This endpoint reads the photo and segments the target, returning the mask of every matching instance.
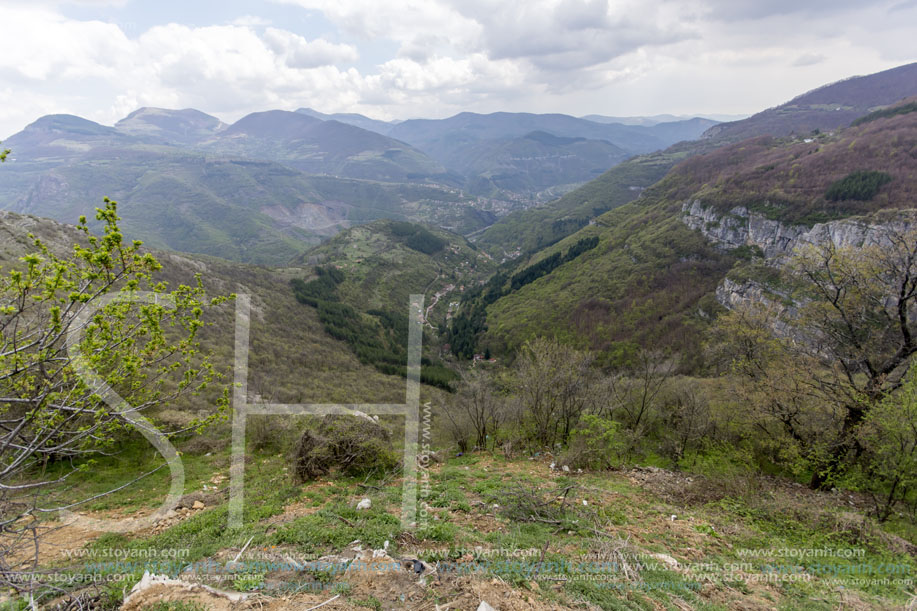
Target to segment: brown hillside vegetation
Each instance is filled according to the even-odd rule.
[[[751,139],[690,158],[676,168],[675,173],[690,178],[697,197],[725,211],[737,205],[742,205],[776,219],[791,222],[809,223],[868,213],[881,209],[912,207],[917,193],[917,175],[912,171],[917,155],[917,113],[910,113],[877,119],[832,135],[816,134],[806,138],[789,141],[766,137]],[[824,196],[829,185],[860,169],[886,172],[893,178],[869,201],[845,200],[830,203]]]
[[[519,270],[586,237],[599,237],[598,247],[488,306],[486,338],[495,349],[515,348],[545,329],[604,355],[599,359],[613,361],[636,344],[679,353],[698,366],[703,333],[719,307],[712,293],[741,253],[725,253],[707,242],[702,235],[689,229],[681,220],[682,202],[696,198],[725,212],[739,205],[788,223],[814,223],[881,210],[913,207],[917,190],[917,175],[913,170],[917,156],[917,112],[881,118],[836,133],[811,136],[811,141],[762,137],[726,146],[685,160],[633,202],[601,215],[596,222],[519,264]],[[854,171],[871,170],[887,173],[892,179],[869,201],[843,200],[830,203],[824,196],[829,186]]]
[[[870,75],[850,78],[823,86],[801,95],[786,103],[763,111],[743,120],[716,125],[706,132],[705,136],[724,141],[736,141],[762,135],[783,136],[807,134],[816,129],[824,131],[841,128],[848,125],[856,119],[878,108],[896,103],[906,97],[917,95],[917,62]]]

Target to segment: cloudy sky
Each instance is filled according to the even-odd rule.
[[[917,18],[917,0],[265,0],[0,0],[0,137],[8,136],[43,114],[71,112],[109,125],[140,106],[195,107],[229,122],[258,109],[311,107],[324,112],[353,111],[384,119],[447,116],[463,110],[492,112],[496,110],[618,115],[750,113],[774,105],[821,84],[914,61],[913,37]]]

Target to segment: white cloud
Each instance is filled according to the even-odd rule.
[[[355,102],[352,92],[360,87],[358,73],[338,68],[334,64],[352,62],[358,57],[352,45],[336,44],[321,39],[309,40],[285,30],[270,27],[260,34],[250,26],[220,25],[195,28],[175,23],[151,28],[132,41],[117,25],[96,21],[78,21],[65,18],[46,7],[5,7],[0,25],[0,39],[5,41],[5,52],[0,55],[0,87],[5,91],[18,90],[20,95],[4,95],[4,111],[0,117],[0,132],[4,137],[22,128],[26,123],[47,112],[70,112],[110,124],[140,106],[194,107],[236,118],[250,111],[273,107],[294,108],[306,101]],[[36,97],[44,102],[36,106]]]
[[[324,33],[313,32],[308,38],[261,15],[245,15],[225,23],[198,27],[168,22],[128,36],[117,24],[63,17],[53,0],[0,0],[0,38],[5,44],[0,59],[0,137],[18,131],[25,123],[49,112],[69,112],[110,124],[140,106],[195,107],[229,121],[256,110],[310,106],[326,112],[361,112],[382,118],[439,117],[463,110],[625,114],[751,112],[781,102],[818,85],[854,74],[865,74],[913,60],[912,27],[906,18],[917,0],[885,0],[856,6],[853,0],[761,3],[756,0],[531,0],[510,3],[503,0],[274,0],[322,13]],[[121,16],[130,19],[129,3]]]
[[[827,59],[825,55],[818,53],[804,53],[795,60],[792,65],[797,67],[801,67],[813,65],[823,62]]]
[[[317,39],[311,42],[302,37],[291,32],[271,27],[265,31],[264,39],[271,49],[278,55],[283,56],[286,64],[292,68],[311,68],[342,63],[348,63],[356,61],[358,57],[357,49],[351,45],[331,43],[322,39]]]
[[[365,40],[383,38],[403,43],[424,35],[438,35],[450,40],[454,47],[467,50],[479,33],[480,26],[475,20],[463,16],[460,11],[439,0],[385,0],[377,2],[367,2],[363,0],[277,0],[284,3],[297,5],[303,8],[320,11],[346,33]]]
[[[272,21],[262,17],[254,15],[243,15],[232,20],[231,23],[233,25],[249,27],[260,27],[272,25]]]
[[[709,11],[709,16],[714,19],[728,21],[752,20],[781,15],[803,15],[823,18],[827,16],[845,12],[854,9],[862,8],[864,3],[860,0],[807,0],[803,2],[795,0],[703,0]]]
[[[423,60],[446,47],[456,56],[481,53],[493,60],[524,59],[537,68],[550,72],[595,66],[642,47],[664,45],[696,35],[679,10],[659,0],[616,0],[612,5],[606,0],[528,0],[524,2],[506,2],[502,0],[395,0],[373,3],[357,0],[277,0],[320,12],[345,31],[363,39],[389,39],[401,45],[400,56]]]
[[[0,40],[4,41],[3,52],[0,56],[0,67],[24,79],[42,81],[52,78],[79,78],[112,76],[121,66],[122,59],[130,53],[130,43],[124,34],[117,26],[97,21],[80,22],[64,19],[54,12],[41,8],[7,7],[0,23]]]
[[[17,6],[33,8],[40,7],[76,6],[89,7],[110,7],[108,6],[120,7],[127,4],[130,0],[0,0],[0,7],[4,7]]]

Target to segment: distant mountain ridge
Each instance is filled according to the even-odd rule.
[[[499,112],[488,114],[464,112],[442,120],[419,119],[409,120],[396,125],[388,132],[392,136],[422,149],[436,159],[444,157],[451,145],[461,145],[480,140],[520,137],[533,131],[543,131],[558,136],[603,139],[632,153],[647,152],[668,146],[671,142],[661,135],[658,126],[649,127],[599,123],[561,114],[544,114]]]
[[[806,135],[816,130],[831,130],[846,126],[856,119],[880,107],[890,105],[904,98],[917,95],[917,62],[869,75],[852,77],[816,88],[778,106],[763,111],[743,120],[713,126],[704,133],[704,137],[725,141],[736,141],[751,137],[766,135],[781,137],[793,134]]]
[[[583,115],[579,118],[599,123],[617,123],[625,125],[635,125],[648,127],[662,123],[666,123],[682,121],[687,121],[693,119],[703,119],[710,120],[714,122],[733,121],[739,120],[747,117],[747,115],[715,114],[713,115],[680,115],[664,114],[648,116],[610,116],[597,114]]]
[[[443,119],[414,119],[396,122],[383,122],[355,113],[325,114],[306,107],[296,112],[327,121],[338,121],[361,127],[406,142],[430,156],[452,173],[460,176],[460,184],[471,193],[482,196],[511,199],[520,195],[529,197],[536,201],[545,201],[555,194],[587,181],[634,154],[663,149],[678,141],[696,139],[717,121],[699,117],[681,118],[668,115],[621,122],[598,116],[596,121],[562,114],[545,114],[500,112],[488,114],[465,112]],[[539,151],[530,151],[533,133],[546,134],[559,140],[541,138]],[[591,141],[590,146],[580,145],[577,151],[570,150],[572,144],[562,139],[577,138]],[[527,161],[538,160],[542,163],[519,163],[521,156]]]
[[[598,238],[597,247],[517,290],[508,291],[487,305],[486,326],[479,343],[494,350],[513,349],[545,328],[600,353],[600,360],[609,363],[639,346],[661,350],[671,348],[683,356],[686,368],[702,367],[702,351],[697,350],[706,324],[721,305],[724,278],[735,276],[734,288],[743,282],[764,282],[768,271],[757,243],[747,241],[750,234],[769,236],[778,242],[783,235],[797,235],[820,223],[841,223],[850,217],[869,220],[915,206],[913,195],[917,190],[917,172],[913,152],[917,143],[917,110],[905,101],[898,112],[880,112],[857,125],[807,138],[777,138],[766,136],[708,148],[679,162],[663,179],[643,191],[637,199],[600,215],[558,242],[523,257],[505,273],[507,277],[567,249],[581,240]],[[831,195],[832,187],[863,171],[886,175],[868,197]],[[588,194],[591,183],[565,197],[573,199],[570,210]],[[619,165],[602,178],[609,189],[609,180],[628,164]],[[819,234],[832,234],[823,225]]]
[[[131,137],[114,128],[102,125],[75,115],[56,114],[41,117],[16,134],[3,141],[5,147],[23,151],[32,151],[34,155],[43,157],[52,162],[63,160],[79,154],[95,146],[130,142]]]
[[[917,62],[865,77],[855,77],[820,87],[798,96],[785,104],[736,122],[718,124],[708,129],[702,139],[678,143],[663,151],[634,158],[610,169],[595,180],[543,206],[514,212],[501,218],[477,238],[482,245],[502,251],[534,251],[560,240],[592,221],[605,211],[637,198],[643,189],[660,179],[679,162],[691,157],[711,153],[723,145],[761,136],[784,138],[792,134],[813,137],[813,125],[820,125],[825,132],[848,126],[877,108],[885,108],[917,94]],[[840,105],[847,110],[829,110],[813,105],[829,100],[834,99],[833,109]]]
[[[249,114],[207,140],[200,143],[202,149],[222,154],[276,161],[309,173],[394,182],[420,181],[446,174],[443,168],[414,147],[368,130],[333,120],[325,121],[300,113],[276,110]]]
[[[697,138],[715,122],[703,118],[647,126],[600,123],[561,114],[508,113],[502,112],[487,114],[464,112],[442,120],[419,119],[404,121],[393,126],[387,133],[422,150],[449,170],[465,176],[465,187],[473,193],[492,196],[495,190],[507,188],[518,193],[530,193],[544,188],[545,182],[538,173],[555,172],[552,180],[556,185],[573,184],[587,180],[632,155],[663,149],[678,141]],[[508,141],[516,141],[516,146],[523,144],[520,140],[533,133],[544,133],[560,138],[582,138],[593,142],[591,153],[576,154],[561,172],[554,161],[526,168],[514,167],[510,169],[512,180],[502,180],[505,156],[500,154]],[[570,154],[556,143],[542,139],[542,158],[556,160]],[[482,167],[479,159],[491,159],[496,162],[490,167]]]
[[[492,214],[474,208],[475,201],[448,187],[421,184],[422,176],[413,181],[379,182],[327,176],[311,176],[291,166],[270,160],[295,155],[309,145],[304,140],[330,138],[331,153],[318,155],[316,170],[401,179],[419,163],[437,170],[437,165],[418,152],[401,168],[399,155],[390,155],[381,163],[374,159],[393,150],[411,150],[408,146],[359,128],[285,112],[277,122],[272,115],[252,116],[229,127],[201,112],[140,109],[112,128],[70,115],[45,116],[3,143],[16,151],[0,169],[0,208],[72,222],[81,215],[91,218],[105,195],[119,201],[127,235],[147,241],[153,247],[213,255],[233,260],[266,264],[284,264],[310,246],[352,224],[383,218],[421,220],[467,233],[493,222]],[[259,145],[270,149],[259,153]]]
[[[143,107],[133,112],[115,124],[115,129],[129,135],[149,139],[154,142],[193,145],[226,129],[227,125],[217,118],[194,109],[173,110],[149,107]]]
[[[558,136],[542,131],[534,131],[520,137],[481,141],[456,149],[449,166],[466,177],[466,186],[472,193],[498,195],[502,193],[534,193],[566,184],[587,182],[628,157],[630,153],[604,140]]]
[[[479,115],[464,113],[445,121],[385,123],[354,114],[326,115],[306,108],[296,112],[277,110],[252,113],[229,125],[196,109],[139,108],[110,127],[71,115],[52,115],[39,119],[5,142],[15,151],[0,176],[0,207],[70,221],[80,214],[90,213],[104,195],[124,201],[125,229],[161,248],[173,248],[245,261],[278,263],[351,224],[387,218],[421,221],[464,233],[480,230],[507,212],[552,198],[594,178],[631,155],[631,148],[621,147],[601,135],[626,137],[629,147],[656,148],[660,143],[643,127],[609,126],[560,115],[513,113]],[[695,121],[656,125],[652,129],[666,138],[696,137],[703,126]],[[440,151],[442,161],[397,138],[396,129],[429,144],[429,137],[442,139],[431,148]]]
[[[323,120],[334,120],[379,133],[386,136],[390,130],[397,122],[387,122],[371,118],[361,114],[355,113],[339,113],[327,114],[308,108],[299,108],[295,112]]]

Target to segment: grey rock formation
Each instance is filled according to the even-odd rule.
[[[785,224],[752,212],[741,206],[734,207],[725,214],[703,204],[699,199],[684,201],[682,221],[689,227],[699,231],[711,242],[724,250],[731,250],[744,246],[755,246],[761,249],[766,265],[777,266],[784,265],[797,249],[808,245],[821,246],[831,243],[838,247],[851,247],[882,246],[889,243],[889,235],[900,235],[915,227],[914,217],[900,214],[882,222],[861,218],[851,218],[816,224],[811,227]],[[717,300],[725,307],[733,309],[743,304],[755,303],[769,305],[778,305],[773,296],[778,291],[754,281],[738,283],[726,278],[716,290]],[[779,301],[786,303],[789,296],[779,294]]]
[[[745,207],[734,207],[726,214],[719,213],[711,207],[705,207],[699,199],[685,201],[682,206],[683,222],[693,229],[701,231],[706,238],[722,248],[729,250],[744,246],[758,246],[768,261],[779,263],[791,255],[796,248],[809,244],[822,245],[830,242],[839,247],[860,247],[886,243],[889,231],[904,232],[911,227],[913,222],[903,217],[888,223],[875,223],[859,218],[852,218],[816,224],[810,228],[799,225],[788,225],[748,211]]]

